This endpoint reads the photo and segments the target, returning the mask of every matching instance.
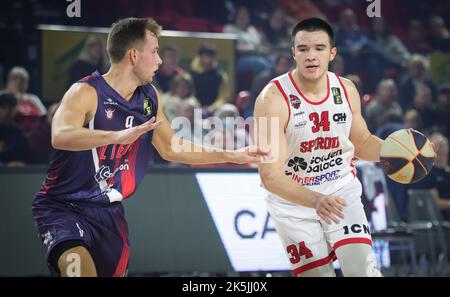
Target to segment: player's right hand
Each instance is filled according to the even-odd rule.
[[[332,224],[333,222],[337,224],[345,217],[343,211],[346,206],[345,200],[337,196],[329,195],[323,195],[317,197],[316,204],[316,212],[320,218],[328,224]]]
[[[154,129],[158,126],[160,125],[161,121],[156,121],[156,117],[152,117],[151,119],[141,125],[126,129],[118,131],[115,132],[112,143],[117,144],[130,144],[134,142],[142,135]]]

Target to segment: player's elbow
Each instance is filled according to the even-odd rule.
[[[277,172],[274,171],[276,170],[272,170],[262,169],[260,167],[259,172],[262,184],[266,190],[273,192],[274,185],[276,185],[277,176]]]
[[[65,134],[65,132],[58,129],[54,129],[54,131],[52,131],[51,139],[51,143],[53,148],[59,150],[64,150],[68,148],[67,145],[67,137]]]
[[[59,150],[63,149],[63,142],[62,138],[63,138],[60,132],[59,133],[55,131],[55,132],[52,133],[51,138],[51,144],[53,148]]]

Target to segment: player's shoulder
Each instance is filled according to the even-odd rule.
[[[148,84],[142,85],[139,87],[145,95],[146,96],[148,96],[154,99],[158,99],[156,98],[159,97],[159,92],[157,87],[151,83],[146,83]]]
[[[66,94],[75,95],[96,95],[96,91],[94,87],[87,83],[83,82],[77,82],[73,84],[72,84]]]
[[[348,91],[352,91],[352,92],[357,90],[355,85],[354,84],[350,79],[340,76],[337,74],[335,74],[341,82],[346,89]]]
[[[63,98],[63,102],[73,102],[79,104],[92,104],[97,101],[97,92],[95,88],[90,85],[86,83],[81,82],[77,82],[73,84],[72,84],[68,91],[65,94]]]
[[[288,109],[283,96],[278,86],[274,83],[268,83],[263,89],[257,98],[255,104],[255,114],[274,115],[283,116],[288,114]]]

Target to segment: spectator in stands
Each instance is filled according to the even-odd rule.
[[[14,116],[18,102],[18,101],[14,94],[5,92],[0,95],[0,165],[13,166],[24,166],[29,160],[29,149],[27,140],[21,127],[14,122]]]
[[[86,40],[77,60],[75,62],[69,69],[69,76],[68,87],[82,78],[89,75],[97,70],[102,74],[107,68],[107,57],[105,53],[105,47],[102,40],[99,36],[95,35],[90,35]]]
[[[291,45],[291,39],[288,27],[287,16],[281,8],[276,8],[271,12],[267,21],[263,23],[262,28],[262,33],[264,48],[265,46],[270,54],[282,52],[290,51]]]
[[[250,104],[245,108],[244,116],[252,115],[256,98],[262,90],[267,83],[276,77],[281,75],[289,71],[293,64],[293,60],[291,56],[286,53],[277,56],[274,66],[264,71],[259,74],[253,79],[250,91]]]
[[[224,125],[223,129],[224,131],[224,148],[232,150],[233,149],[239,149],[246,146],[250,144],[250,140],[247,132],[244,125],[244,120],[240,116],[238,109],[234,104],[227,103],[215,111],[214,116],[220,119]]]
[[[422,22],[418,19],[409,21],[407,37],[405,41],[406,46],[411,53],[421,54],[422,55],[426,55],[432,51],[431,45],[427,42]]]
[[[330,64],[330,71],[340,76],[344,76],[345,72],[345,63],[344,58],[340,55],[338,53]]]
[[[179,65],[180,61],[180,55],[179,50],[176,46],[172,44],[167,44],[169,45],[164,46],[161,52],[162,63],[155,75],[155,83],[161,91],[164,93],[169,91],[171,82],[174,77],[178,75],[183,75],[187,72]]]
[[[183,99],[176,114],[172,120],[171,125],[177,137],[185,139],[193,142],[202,146],[203,142],[203,124],[201,107],[197,100],[193,98],[188,98],[184,100]],[[158,151],[154,148],[152,148],[152,161],[156,164],[174,165],[179,166],[184,166],[184,165],[177,163],[167,161],[161,157]]]
[[[195,90],[193,81],[189,74],[175,76],[170,83],[170,87],[169,91],[161,96],[164,106],[164,112],[170,123],[177,114],[182,102],[185,100],[190,99],[197,101],[199,106],[200,105],[195,95]]]
[[[356,16],[353,10],[348,7],[341,12],[339,20],[339,25],[335,34],[336,45],[345,61],[350,61],[352,62],[347,64],[347,73],[359,73],[365,66],[363,54],[363,50],[368,44],[368,38],[365,33],[361,31],[357,22]]]
[[[362,95],[363,93],[363,86],[361,78],[356,74],[350,74],[345,76],[345,78],[346,78],[353,82],[353,83],[358,91],[359,95],[360,93],[362,97],[362,99],[363,99],[365,95]],[[336,59],[337,55],[335,58]]]
[[[433,133],[430,137],[430,141],[436,146],[436,157],[434,162],[434,166],[429,175],[421,181],[413,185],[414,188],[420,188],[431,189],[436,199],[437,204],[441,208],[444,219],[450,220],[450,177],[449,154],[449,146],[448,139],[440,133]]]
[[[446,83],[439,86],[438,93],[436,105],[434,107],[435,120],[438,127],[438,130],[443,132],[448,139],[450,136],[450,83]]]
[[[374,99],[370,102],[366,108],[365,113],[365,118],[370,131],[375,132],[379,128],[382,123],[382,119],[380,115],[391,113],[395,114],[401,117],[403,116],[402,108],[400,106],[397,101],[397,94],[398,96],[397,87],[395,81],[391,79],[383,79],[379,84],[377,88],[377,92]]]
[[[232,23],[225,25],[223,29],[224,33],[229,33],[236,34],[238,39],[236,44],[236,48],[238,55],[243,55],[251,53],[259,52],[261,50],[262,40],[262,36],[256,28],[252,25],[251,20],[250,13],[247,7],[243,6],[240,6],[235,13]]]
[[[409,64],[409,69],[408,73],[399,87],[400,95],[399,101],[403,109],[406,110],[411,108],[415,97],[417,88],[424,84],[430,88],[432,95],[432,101],[434,102],[436,92],[436,88],[434,83],[428,76],[429,63],[427,59],[421,55],[415,54],[411,56]]]
[[[207,113],[211,114],[218,108],[230,100],[230,88],[228,75],[223,70],[219,68],[217,58],[217,52],[215,47],[205,44],[200,47],[197,56],[192,60],[191,67],[191,73],[194,83],[197,98],[202,106],[206,109]]]
[[[201,117],[201,107],[197,101],[191,98],[182,101],[176,117],[177,122],[173,121],[171,125],[178,124],[171,127],[176,131],[176,135],[180,138],[183,138],[191,141],[197,144],[203,144],[203,121]],[[183,125],[176,126],[180,123],[178,120],[182,120]]]
[[[30,164],[47,164],[50,162],[52,153],[54,152],[51,142],[51,124],[54,114],[59,106],[59,102],[57,103],[53,103],[48,109],[48,114],[40,117],[40,121],[34,126],[32,127],[30,131],[25,134],[28,140],[28,143],[33,145],[33,149],[30,152]]]
[[[405,114],[403,118],[403,121],[405,128],[411,128],[422,132],[423,128],[422,118],[419,112],[415,109],[409,109]]]
[[[237,34],[236,51],[237,55],[236,70],[237,91],[248,90],[255,75],[263,71],[271,66],[270,60],[266,58],[267,50],[263,45],[263,37],[251,22],[250,14],[246,6],[239,6],[233,18],[233,23],[224,26],[224,32],[227,33]]]
[[[385,18],[380,17],[378,18],[371,18],[369,24],[369,39],[370,49],[374,52],[377,62],[382,65],[383,70],[389,67],[393,67],[399,70],[407,67],[411,55],[408,50],[400,39],[389,31],[387,22]],[[384,75],[381,73],[380,79]]]
[[[427,133],[435,123],[435,117],[434,110],[432,107],[432,96],[430,88],[426,85],[422,84],[417,87],[416,92],[414,99],[413,108],[420,114],[422,119],[423,128]]]
[[[39,117],[48,113],[38,96],[27,92],[29,84],[29,73],[24,67],[13,67],[10,71],[7,78],[6,92],[10,92],[14,94],[18,101],[15,116],[15,121],[21,126],[24,131],[27,131],[39,121]]]
[[[430,18],[430,33],[429,42],[432,47],[434,51],[440,51],[444,53],[450,52],[450,35],[449,31],[446,26],[444,19],[440,16],[435,15]]]
[[[289,23],[294,24],[305,19],[315,17],[327,20],[326,14],[323,14],[311,0],[276,0],[275,2],[281,6],[289,15]]]

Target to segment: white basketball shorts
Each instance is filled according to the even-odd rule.
[[[345,218],[338,224],[328,224],[319,218],[314,209],[292,203],[271,193],[267,194],[266,201],[267,207],[291,265],[294,275],[298,275],[306,271],[329,263],[336,260],[335,251],[338,247],[348,244],[360,243],[372,245],[371,237],[368,223],[361,200],[362,188],[361,184],[356,177],[352,181],[332,195],[338,196],[346,200],[347,205],[344,209],[344,214]]]

